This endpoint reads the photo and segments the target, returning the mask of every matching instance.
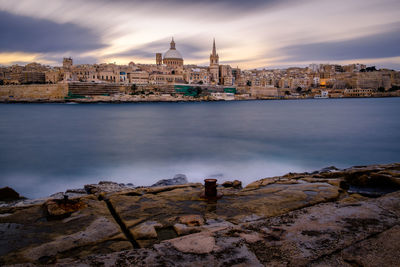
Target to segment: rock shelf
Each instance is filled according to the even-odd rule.
[[[218,185],[218,192],[224,196],[216,201],[207,201],[200,197],[204,189],[202,184],[190,183],[149,187],[136,187],[108,182],[85,186],[85,190],[70,190],[63,194],[57,194],[48,199],[3,203],[0,207],[0,265],[49,266],[255,266],[399,266],[400,236],[400,163],[381,165],[359,166],[341,170],[332,167],[311,173],[290,173],[283,176],[261,179],[242,189],[238,181]]]

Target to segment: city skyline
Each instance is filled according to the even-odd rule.
[[[188,1],[148,1],[144,3],[137,1],[69,1],[21,0],[17,6],[10,1],[0,0],[0,28],[3,35],[0,41],[0,65],[25,64],[34,61],[44,64],[60,65],[63,57],[72,56],[77,64],[110,63],[127,64],[131,61],[144,64],[154,64],[154,53],[167,51],[172,35],[187,64],[207,65],[212,40],[215,36],[222,63],[246,69],[255,68],[281,68],[293,66],[305,66],[311,63],[326,63],[349,64],[354,62],[388,68],[400,69],[400,50],[398,46],[400,39],[399,1],[390,0],[378,1],[372,0],[364,1],[356,0],[346,4],[342,1],[317,1],[313,0],[295,1],[249,1],[245,2],[224,0],[217,3],[208,0]]]

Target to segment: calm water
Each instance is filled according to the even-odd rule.
[[[171,103],[70,105],[60,104],[0,104],[0,187],[11,186],[26,197],[40,197],[70,188],[81,188],[84,184],[107,180],[140,185],[149,185],[162,178],[170,178],[179,173],[186,174],[190,181],[201,181],[206,177],[217,177],[220,181],[240,178],[245,184],[260,178],[284,174],[290,171],[310,171],[331,165],[342,167],[365,164],[399,162],[400,158],[400,98],[362,99],[230,102],[198,103]]]

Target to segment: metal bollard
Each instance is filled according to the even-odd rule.
[[[217,197],[217,189],[216,184],[217,180],[215,179],[206,179],[204,180],[205,184],[205,198],[210,199],[216,199]]]

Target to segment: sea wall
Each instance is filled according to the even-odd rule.
[[[43,84],[21,85],[12,85],[0,86],[0,101],[3,102],[26,101],[52,101],[63,100],[68,94],[68,84]]]
[[[130,88],[131,87],[127,85],[123,85],[112,83],[98,83],[78,82],[74,82],[72,83],[68,83],[68,87],[69,93],[72,95],[89,96],[94,96],[103,95],[108,96],[118,94],[122,94],[129,93]]]
[[[250,93],[252,97],[260,98],[267,97],[278,97],[278,88],[274,87],[268,87],[254,86],[250,88]]]

